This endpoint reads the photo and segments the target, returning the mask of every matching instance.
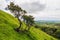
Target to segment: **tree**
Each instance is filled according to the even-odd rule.
[[[34,17],[30,15],[28,17],[28,26],[29,24],[28,31],[32,25],[33,27],[34,21]]]
[[[30,15],[29,16],[25,15],[24,15],[21,17],[25,20],[24,21],[28,27],[28,31],[30,28],[34,23],[34,17]]]
[[[23,15],[22,17],[24,22],[26,23],[28,15],[27,17],[27,15]]]
[[[14,15],[18,20],[20,24],[20,25],[17,29],[18,32],[21,27],[22,23],[19,17],[20,17],[23,12],[26,13],[25,10],[24,10],[20,7],[17,5],[15,5],[12,1],[9,6],[8,4],[8,8],[7,6],[8,10],[10,10],[13,14],[14,12]]]
[[[28,13],[24,10],[22,12],[22,16],[24,23],[25,21],[25,17],[28,16],[24,14]]]
[[[22,17],[25,23],[29,26],[33,25],[34,23],[34,17],[30,15],[29,16],[25,15],[27,12],[17,5],[16,5],[12,2],[11,1],[10,5],[8,5],[7,9],[11,11],[18,20],[20,24],[20,25],[17,29],[16,27],[16,32],[17,30],[18,32],[21,27],[22,23],[20,19],[20,17]],[[30,27],[27,28],[30,29]]]

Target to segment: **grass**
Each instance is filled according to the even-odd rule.
[[[47,34],[40,30],[33,27],[31,27],[31,30],[30,28],[29,32],[24,33],[24,32],[17,33],[19,32],[17,32],[13,29],[19,26],[19,24],[18,20],[9,14],[0,10],[0,40],[57,40],[57,39]],[[22,27],[25,28],[27,26],[23,23]]]

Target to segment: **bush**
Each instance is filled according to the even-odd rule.
[[[35,24],[35,28],[40,28],[40,26],[36,25]]]
[[[60,38],[60,31],[57,31],[55,34],[56,37],[59,38]]]
[[[40,28],[45,32],[52,35],[53,34],[58,30],[55,28],[44,27]]]

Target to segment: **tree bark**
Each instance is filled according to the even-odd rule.
[[[22,24],[21,20],[18,18],[19,22],[19,24],[20,24],[18,28],[20,29]]]
[[[18,19],[20,25],[19,25],[18,29],[20,29],[22,24],[21,20],[19,19],[20,15],[18,11],[17,19]]]
[[[19,32],[22,24],[21,20],[18,18],[19,22],[19,24],[20,24],[18,28],[16,28],[16,31]]]

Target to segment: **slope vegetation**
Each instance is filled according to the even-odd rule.
[[[47,34],[40,30],[33,27],[32,26],[30,30],[29,31],[29,32],[24,33],[22,32],[19,33],[14,30],[14,28],[18,27],[19,25],[19,24],[18,20],[9,14],[0,10],[0,40],[57,40],[57,39]],[[25,26],[24,22],[22,26],[25,27],[26,25]]]

